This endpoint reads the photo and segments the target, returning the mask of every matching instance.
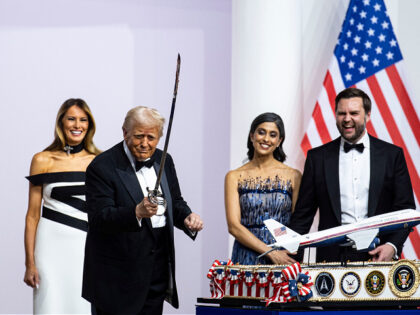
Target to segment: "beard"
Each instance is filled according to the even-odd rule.
[[[363,124],[359,124],[355,123],[355,131],[353,135],[351,136],[346,136],[344,132],[344,128],[342,125],[336,124],[337,128],[338,128],[339,132],[343,138],[349,142],[353,143],[354,141],[359,139],[362,135],[366,128],[366,119],[365,117]]]

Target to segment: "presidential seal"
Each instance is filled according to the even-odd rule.
[[[359,275],[354,272],[350,271],[351,272],[346,272],[342,277],[340,281],[340,289],[345,296],[349,297],[353,297],[357,295],[360,290],[361,286],[361,281]]]
[[[412,296],[416,291],[419,285],[420,278],[418,269],[416,265],[412,261],[408,260],[400,260],[399,262],[395,263],[389,272],[388,280],[390,288],[394,295],[398,296],[403,298]]]
[[[329,297],[333,292],[335,288],[335,281],[332,275],[328,272],[322,272],[317,275],[317,276],[315,280],[315,287],[317,292],[320,297],[325,298]]]
[[[382,272],[378,271],[379,270],[374,270],[368,274],[365,280],[365,286],[366,290],[369,294],[373,296],[377,296],[381,294],[383,291],[385,287],[385,277]]]

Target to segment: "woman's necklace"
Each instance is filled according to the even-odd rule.
[[[71,146],[67,144],[66,145],[63,149],[67,154],[67,155],[74,154],[81,152],[84,148],[84,143],[82,140],[82,142],[75,146]]]

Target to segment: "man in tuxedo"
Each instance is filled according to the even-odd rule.
[[[182,230],[193,239],[198,231],[202,229],[203,223],[198,215],[192,212],[182,197],[173,161],[170,155],[167,155],[160,187],[166,202],[166,206],[149,201],[147,188],[154,189],[162,155],[162,151],[156,148],[162,134],[164,119],[156,110],[145,107],[135,107],[127,113],[123,126],[124,140],[96,157],[89,166],[86,173],[86,194],[89,228],[86,242],[82,296],[92,303],[92,312],[98,314],[162,314],[164,299],[178,309],[178,300],[175,277],[174,226]]]
[[[415,205],[411,183],[403,152],[401,148],[373,137],[366,132],[366,123],[370,120],[371,108],[371,102],[367,94],[357,88],[347,88],[338,94],[335,100],[336,125],[342,137],[308,151],[296,207],[291,219],[290,228],[301,234],[308,233],[317,210],[319,207],[319,231],[346,224],[354,223],[371,216],[408,208],[415,209]],[[348,253],[347,259],[354,261],[360,260],[389,261],[401,254],[403,245],[409,233],[408,229],[378,236],[381,244],[375,249],[364,253],[352,251]],[[343,249],[338,246],[317,247],[317,261],[339,261]]]

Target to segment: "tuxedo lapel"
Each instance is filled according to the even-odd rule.
[[[136,205],[140,203],[144,198],[144,196],[141,188],[136,174],[124,150],[122,143],[120,147],[118,147],[117,157],[117,165],[116,171],[121,180],[123,185]],[[151,230],[152,228],[151,222],[149,218],[143,218],[141,222],[146,222],[146,224]]]
[[[138,181],[138,179],[134,171],[131,167],[131,165],[125,169],[117,169],[117,172],[123,184],[123,185],[129,193],[131,197],[135,203],[136,204],[140,203],[143,200],[144,196]]]
[[[325,155],[325,176],[328,193],[334,213],[339,223],[341,224],[341,210],[339,176],[339,157],[340,141],[340,137],[332,142],[330,146],[328,146],[324,153]]]
[[[375,141],[376,140],[369,135],[370,147],[370,179],[369,186],[368,209],[368,215],[369,217],[374,215],[378,204],[380,192],[381,191],[384,177],[385,165],[385,155],[380,145]]]

